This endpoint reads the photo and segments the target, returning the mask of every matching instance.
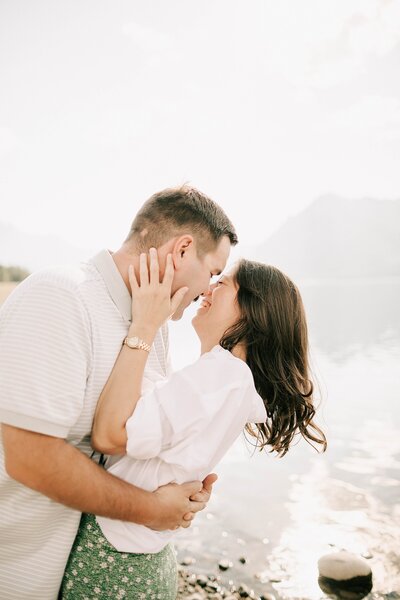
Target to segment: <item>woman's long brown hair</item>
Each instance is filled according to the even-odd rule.
[[[221,346],[231,351],[237,344],[245,345],[247,354],[246,361],[252,372],[257,392],[263,398],[267,413],[267,422],[246,426],[246,431],[256,439],[256,446],[261,449],[269,446],[281,456],[286,454],[296,434],[300,433],[311,445],[322,445],[322,451],[326,451],[327,443],[324,433],[313,421],[315,410],[313,403],[313,385],[309,373],[307,324],[302,300],[298,289],[290,279],[275,267],[244,259],[239,262],[233,277],[238,286],[237,300],[241,315],[239,321],[226,332],[220,342]]]

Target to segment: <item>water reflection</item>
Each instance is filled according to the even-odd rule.
[[[400,528],[397,517],[398,508],[388,511],[387,507],[362,488],[331,477],[327,465],[318,460],[314,462],[311,472],[294,483],[290,493],[289,505],[290,522],[283,532],[279,543],[273,550],[268,558],[268,566],[263,575],[264,580],[279,579],[274,585],[282,598],[306,597],[310,599],[319,599],[321,592],[317,564],[320,557],[329,552],[342,549],[367,558],[373,571],[375,592],[384,595],[399,589],[400,558],[398,554],[400,534]],[[327,588],[329,582],[322,580]]]
[[[389,595],[400,590],[400,506],[399,502],[400,482],[400,440],[399,431],[400,347],[391,352],[382,344],[353,356],[342,364],[320,356],[320,367],[324,374],[326,387],[329,392],[324,405],[329,445],[327,454],[312,460],[309,473],[300,476],[293,481],[287,505],[290,516],[278,543],[270,554],[264,577],[278,576],[282,581],[273,584],[283,598],[306,597],[312,599],[320,598],[321,584],[324,592],[334,594],[331,582],[318,579],[317,562],[321,555],[334,550],[345,550],[366,557],[370,563],[375,578],[372,598],[395,597]],[[350,597],[345,590],[335,590],[336,597]],[[367,584],[355,593],[365,595],[369,592]]]

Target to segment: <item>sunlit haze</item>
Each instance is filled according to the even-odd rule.
[[[243,244],[264,241],[285,219],[301,210],[321,194],[331,192],[347,197],[397,198],[400,192],[400,2],[393,0],[282,0],[278,1],[194,0],[97,2],[3,1],[0,10],[0,56],[2,91],[0,98],[1,222],[10,223],[27,232],[55,234],[81,248],[117,247],[126,233],[135,211],[152,192],[187,181],[204,191],[224,207],[236,225]]]

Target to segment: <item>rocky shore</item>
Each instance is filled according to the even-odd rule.
[[[197,574],[183,565],[179,565],[179,570],[178,599],[193,600],[234,600],[246,598],[257,600],[275,600],[275,595],[267,593],[260,596],[254,593],[254,591],[244,584],[236,584],[232,583],[227,586],[222,584],[220,575],[211,575]]]
[[[270,578],[268,582],[264,583],[256,576],[257,582],[254,590],[249,583],[245,583],[233,575],[232,579],[227,577],[227,571],[231,572],[234,563],[224,558],[214,565],[218,570],[212,569],[207,574],[196,569],[194,557],[188,556],[179,561],[178,571],[179,575],[177,600],[237,600],[245,598],[256,600],[280,600],[282,596],[270,585],[274,581],[282,581],[278,578]],[[389,591],[371,593],[373,585],[373,575],[368,559],[343,550],[323,555],[318,562],[319,577],[318,582],[321,592],[325,592],[326,597],[350,600],[360,600],[367,597],[371,600],[400,600],[400,593],[393,590]],[[246,557],[240,557],[239,561],[244,567],[247,563]]]

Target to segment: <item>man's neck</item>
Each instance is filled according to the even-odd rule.
[[[128,275],[128,269],[129,265],[133,265],[135,270],[136,276],[138,276],[139,270],[139,255],[137,255],[127,251],[124,247],[122,247],[113,253],[110,253],[122,278],[124,282],[130,293],[131,291]]]

